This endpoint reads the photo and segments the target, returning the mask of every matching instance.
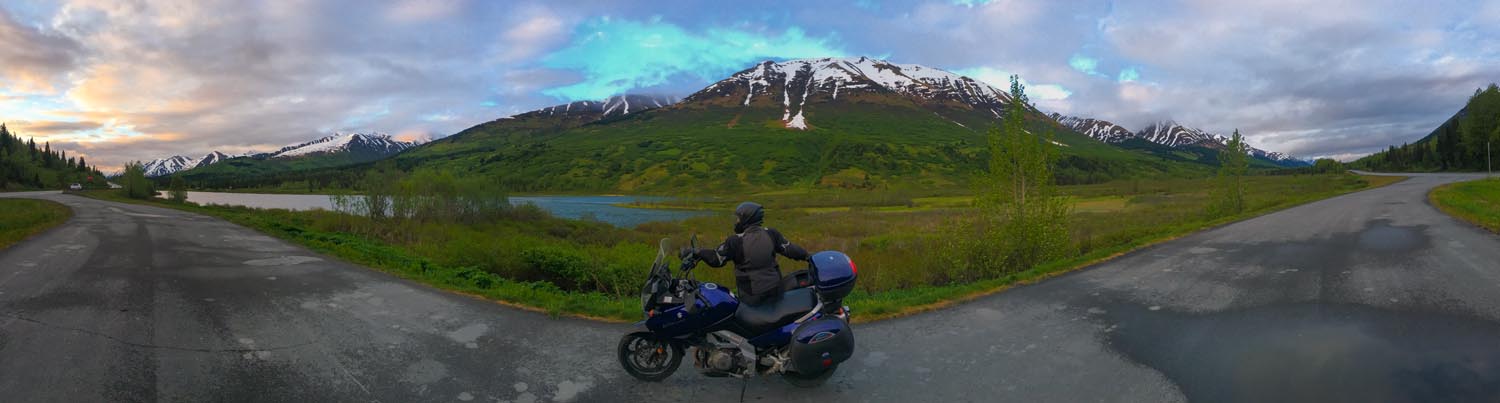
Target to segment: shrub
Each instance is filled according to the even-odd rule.
[[[544,276],[548,280],[565,289],[598,289],[591,272],[591,266],[586,255],[575,249],[547,245],[524,250],[521,254],[522,260],[527,267]]]
[[[144,168],[142,162],[136,161],[127,164],[121,178],[121,194],[129,198],[138,199],[148,199],[154,197],[156,193],[154,183],[145,177]]]
[[[172,202],[181,203],[186,202],[187,198],[188,198],[185,184],[182,178],[179,176],[174,175],[170,180],[169,189],[169,198]]]

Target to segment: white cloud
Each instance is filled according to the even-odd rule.
[[[498,62],[514,62],[523,61],[536,56],[543,50],[565,42],[567,38],[566,32],[568,25],[559,17],[546,13],[540,14],[526,19],[507,30],[502,34],[496,50]]]

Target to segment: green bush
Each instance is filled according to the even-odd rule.
[[[522,260],[527,267],[545,276],[550,281],[566,289],[592,289],[597,290],[598,286],[594,280],[592,273],[592,267],[587,256],[576,249],[547,245],[524,250],[521,254]]]
[[[186,202],[188,197],[185,184],[181,177],[174,175],[170,181],[169,188],[169,199],[174,202],[181,203]]]
[[[143,164],[138,161],[127,164],[121,178],[121,194],[129,198],[136,199],[148,199],[156,196],[156,191],[154,183],[145,177]]]

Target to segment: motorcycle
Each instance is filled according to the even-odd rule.
[[[784,293],[780,299],[757,306],[739,303],[735,295],[723,286],[710,282],[699,282],[692,273],[698,262],[692,255],[682,258],[679,276],[674,276],[668,258],[668,240],[663,238],[649,276],[641,292],[644,320],[635,324],[636,330],[622,337],[618,346],[618,357],[626,372],[643,381],[661,381],[675,372],[687,351],[691,350],[694,366],[707,377],[743,377],[778,375],[798,387],[817,387],[831,377],[839,365],[853,355],[854,341],[849,321],[851,310],[841,302],[853,290],[857,268],[849,256],[837,251],[823,251],[812,255],[808,269],[792,273],[783,280]],[[690,244],[696,249],[695,235]]]

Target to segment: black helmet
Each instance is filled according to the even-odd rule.
[[[764,214],[762,206],[753,202],[743,202],[736,207],[734,214],[737,220],[734,229],[735,233],[742,233],[747,229],[753,226],[759,226],[763,224],[764,218]]]

